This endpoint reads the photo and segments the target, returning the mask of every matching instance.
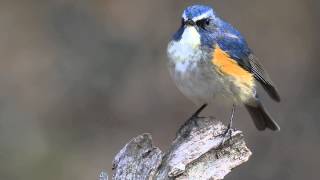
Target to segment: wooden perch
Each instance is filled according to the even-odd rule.
[[[136,137],[126,144],[116,156],[113,163],[113,179],[118,180],[148,180],[152,179],[161,180],[174,179],[178,180],[189,179],[206,180],[211,179],[215,180],[222,179],[234,168],[247,161],[251,155],[251,151],[246,147],[242,132],[238,130],[231,130],[231,138],[228,136],[223,138],[222,134],[225,132],[226,128],[222,123],[214,119],[215,118],[196,118],[188,120],[179,130],[167,153],[163,153],[159,148],[153,146],[151,134],[143,134]]]

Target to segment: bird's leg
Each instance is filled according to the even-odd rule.
[[[207,105],[206,103],[204,104],[194,112],[192,116],[190,117],[188,121],[189,121],[189,120],[194,122],[195,126],[199,127],[197,126],[199,126],[197,120],[198,117],[199,119],[199,115]]]
[[[189,122],[193,121],[196,126],[198,126],[197,119],[198,117],[199,119],[199,115],[207,105],[206,103],[204,104],[194,112],[190,118],[186,121],[184,125],[189,124]]]
[[[191,119],[193,119],[199,117],[198,115],[202,112],[200,111],[204,111],[203,110],[207,105],[208,104],[203,104],[201,107],[196,110],[190,118]]]
[[[232,135],[231,132],[232,124],[235,112],[235,109],[236,107],[233,103],[231,115],[228,126],[227,127],[227,128],[223,134],[223,139],[224,137],[223,144],[224,142],[224,141],[227,135],[229,135],[229,139],[230,139]]]

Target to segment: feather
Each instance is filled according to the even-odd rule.
[[[280,101],[280,96],[274,84],[267,73],[259,62],[255,55],[251,53],[248,57],[248,60],[251,66],[251,72],[253,73],[256,80],[259,81],[263,88],[264,88],[271,98],[278,102]]]
[[[248,46],[245,40],[240,35],[239,38],[231,38],[231,37],[224,34],[224,36],[220,37],[218,43],[219,47],[223,50],[244,69],[253,74],[255,79],[259,82],[269,95],[271,98],[278,102],[280,101],[280,97],[278,92],[274,84],[270,78],[268,74],[258,60],[258,59],[252,52],[248,47]]]

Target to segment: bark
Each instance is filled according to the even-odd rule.
[[[160,180],[175,179],[179,180],[186,179],[195,179],[199,180],[216,179],[223,179],[234,168],[247,161],[251,155],[251,151],[247,148],[241,131],[232,129],[229,135],[225,136],[223,135],[227,128],[221,122],[209,117],[204,118],[197,118],[189,119],[178,131],[176,137],[172,143],[168,152],[164,153],[158,148],[153,145],[151,135],[146,133],[136,137],[126,144],[116,156],[113,163],[113,179],[118,180],[130,179],[137,180],[144,180],[153,179]]]

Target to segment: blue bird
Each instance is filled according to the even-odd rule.
[[[167,52],[169,61],[169,71],[179,90],[197,105],[200,107],[193,116],[197,116],[206,106],[213,103],[228,102],[232,103],[232,113],[228,127],[228,131],[230,130],[236,106],[243,104],[246,108],[251,116],[258,130],[264,130],[267,128],[275,131],[280,129],[280,128],[263,106],[258,96],[257,89],[257,83],[258,81],[274,101],[280,102],[280,97],[274,84],[267,73],[250,48],[240,32],[227,22],[221,19],[211,7],[203,5],[193,5],[186,8],[183,13],[181,25],[168,44]]]

